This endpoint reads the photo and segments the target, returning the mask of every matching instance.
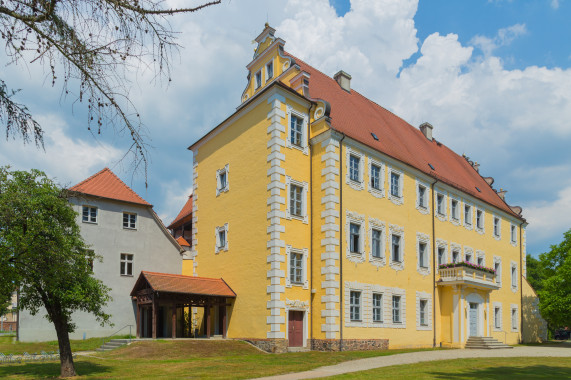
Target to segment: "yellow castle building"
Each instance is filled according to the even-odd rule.
[[[493,190],[493,179],[480,176],[478,164],[457,154],[433,137],[433,127],[427,123],[414,127],[351,88],[351,76],[341,70],[332,79],[284,50],[285,41],[275,36],[275,29],[267,25],[258,38],[253,60],[247,65],[249,79],[237,111],[189,147],[194,156],[191,253],[183,265],[183,275],[222,278],[237,295],[229,304],[208,312],[212,334],[225,332],[229,338],[244,338],[268,351],[283,352],[289,347],[325,350],[447,346],[464,347],[470,339],[490,337],[509,345],[522,341],[524,297],[535,297],[525,278],[525,225],[521,208],[507,205],[504,191]],[[535,331],[541,317],[534,315],[525,325]]]

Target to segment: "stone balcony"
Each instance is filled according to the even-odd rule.
[[[499,285],[496,282],[496,275],[484,270],[462,266],[458,266],[451,268],[442,268],[438,270],[439,278],[437,281],[437,285],[442,286],[448,286],[459,285],[488,290],[494,290],[499,289]]]

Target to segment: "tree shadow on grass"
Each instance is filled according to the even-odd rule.
[[[0,365],[0,379],[9,377],[16,378],[34,379],[45,378],[58,378],[60,375],[60,361],[54,362],[49,362],[37,363],[39,362],[16,364],[4,364]],[[76,371],[80,376],[100,375],[110,371],[111,367],[87,361],[76,361],[75,366]]]
[[[492,367],[470,370],[465,370],[460,373],[431,372],[430,374],[437,379],[452,379],[457,380],[472,379],[487,380],[510,379],[571,379],[571,368],[565,367],[538,365],[533,366],[517,367]],[[570,358],[561,358],[562,363]],[[522,361],[526,358],[520,358]]]

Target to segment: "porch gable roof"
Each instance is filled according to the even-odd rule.
[[[135,297],[138,291],[146,288],[145,284],[154,292],[158,292],[200,295],[209,296],[228,297],[235,298],[236,294],[222,278],[218,279],[171,274],[143,271],[141,271],[140,275],[130,295]]]

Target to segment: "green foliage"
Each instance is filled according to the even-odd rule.
[[[0,168],[0,288],[19,286],[20,290],[19,308],[28,310],[33,314],[38,313],[43,305],[47,311],[47,317],[52,323],[55,317],[62,317],[67,323],[67,329],[70,333],[75,327],[71,320],[71,313],[78,310],[93,313],[102,324],[108,322],[109,316],[102,310],[109,299],[107,287],[99,280],[93,277],[90,261],[98,258],[84,243],[76,222],[76,214],[68,202],[65,190],[61,189],[42,172],[35,170],[29,172],[19,171],[10,172],[8,168]]]
[[[558,245],[552,245],[550,251],[540,255],[539,260],[539,265],[533,270],[538,270],[534,280],[540,281],[538,292],[540,300],[540,312],[552,328],[571,326],[571,229],[564,234],[564,240]]]
[[[541,261],[535,258],[529,254],[526,255],[526,261],[527,279],[536,292],[542,291],[543,287],[543,282],[545,278],[544,273],[542,266]]]

